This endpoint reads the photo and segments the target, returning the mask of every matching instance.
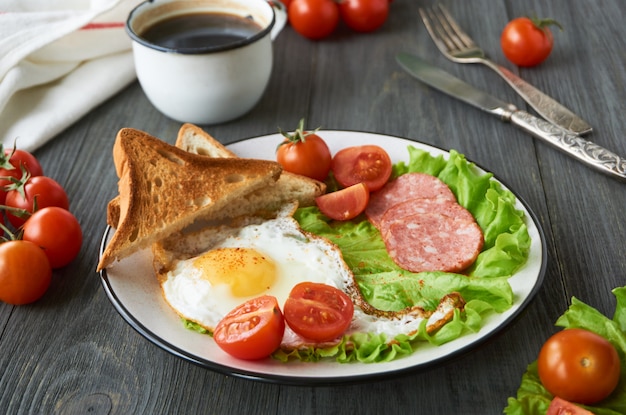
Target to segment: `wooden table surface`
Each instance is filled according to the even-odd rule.
[[[55,271],[50,289],[38,303],[17,307],[0,303],[0,413],[181,414],[203,413],[220,414],[409,414],[501,414],[509,396],[515,395],[526,366],[536,358],[541,344],[557,329],[553,323],[567,308],[573,295],[611,317],[616,303],[611,290],[626,283],[626,184],[602,175],[505,123],[422,85],[401,70],[394,58],[398,52],[413,52],[483,89],[528,110],[522,101],[497,75],[484,66],[455,64],[445,59],[436,49],[419,18],[418,10],[426,1],[394,0],[388,22],[374,34],[355,34],[344,28],[325,41],[309,42],[287,27],[275,41],[275,65],[271,82],[260,104],[242,119],[204,128],[224,143],[292,128],[305,116],[309,125],[330,129],[367,131],[409,138],[447,149],[456,149],[497,176],[524,199],[537,216],[547,238],[548,264],[543,287],[521,317],[495,338],[470,353],[437,367],[392,379],[348,385],[320,386],[292,386],[253,381],[216,373],[176,357],[149,342],[126,323],[111,304],[95,271],[100,241],[105,229],[106,203],[118,192],[111,151],[117,131],[123,127],[139,128],[172,143],[181,124],[165,117],[152,107],[136,81],[35,152],[49,174],[66,187],[84,233],[84,243],[78,258],[66,268]],[[589,138],[621,155],[626,155],[626,8],[621,0],[568,0],[538,1],[449,0],[443,2],[493,59],[511,69],[588,120],[595,128]],[[533,13],[558,19],[565,31],[555,30],[555,48],[546,63],[532,69],[519,69],[506,62],[499,47],[500,32],[510,18]]]

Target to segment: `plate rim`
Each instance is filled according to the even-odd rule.
[[[226,375],[249,380],[278,384],[300,386],[326,386],[340,384],[354,384],[389,379],[429,370],[435,366],[458,359],[499,336],[523,315],[543,285],[548,264],[547,244],[544,230],[539,222],[538,217],[525,200],[505,182],[475,161],[466,160],[484,172],[492,174],[492,178],[497,181],[513,194],[526,211],[536,228],[541,249],[540,265],[536,281],[529,293],[514,311],[487,334],[447,354],[425,362],[386,371],[340,376],[323,376],[317,377],[291,376],[253,371],[237,368],[199,357],[162,338],[153,332],[140,321],[125,307],[112,286],[106,268],[99,271],[101,281],[104,291],[117,312],[133,329],[150,342],[165,351],[192,364]],[[340,134],[344,133],[373,135],[382,138],[389,138],[407,141],[442,152],[449,156],[451,149],[447,150],[441,147],[413,139],[393,135],[354,130],[334,130],[320,130],[320,134],[327,133]],[[236,140],[224,145],[228,147],[248,141],[277,136],[276,132]],[[99,258],[103,253],[109,237],[115,229],[107,224],[99,248]],[[376,365],[377,363],[357,363],[353,364]]]

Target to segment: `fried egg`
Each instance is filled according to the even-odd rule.
[[[424,319],[428,320],[426,328],[428,332],[434,331],[451,319],[455,309],[463,307],[465,301],[458,295],[454,294],[444,297],[435,312],[426,312],[418,306],[395,312],[379,310],[370,305],[362,296],[352,273],[346,264],[338,247],[324,238],[304,232],[291,216],[292,208],[282,210],[276,218],[270,219],[252,218],[237,226],[227,225],[205,228],[197,232],[168,240],[152,249],[155,255],[155,270],[160,281],[165,300],[182,317],[212,331],[224,316],[247,300],[263,295],[274,295],[281,306],[285,303],[292,288],[300,282],[312,282],[328,284],[344,291],[349,295],[355,306],[353,320],[346,334],[357,333],[383,334],[390,340],[401,334],[410,334],[416,332]],[[307,341],[299,337],[287,327],[281,347],[291,349],[310,346]]]
[[[206,237],[211,242],[202,253],[190,258],[176,261],[161,284],[166,301],[182,316],[210,330],[230,311],[249,299],[266,294],[275,296],[282,307],[292,288],[298,283],[307,281],[327,284],[342,289],[351,275],[345,264],[337,247],[325,239],[304,233],[292,217],[280,216],[274,219],[230,230],[225,238]]]

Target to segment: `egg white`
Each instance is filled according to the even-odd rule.
[[[268,257],[276,264],[276,278],[272,286],[263,292],[250,296],[239,297],[232,294],[228,284],[212,284],[193,263],[198,256],[177,261],[162,283],[162,287],[165,299],[178,314],[210,330],[229,312],[249,299],[264,294],[276,296],[281,309],[284,304],[292,288],[298,283],[307,281],[327,284],[343,290],[353,276],[345,264],[337,247],[325,239],[305,234],[294,219],[290,217],[280,216],[262,223],[243,226],[222,239],[209,238],[216,243],[206,247],[206,251],[221,248],[251,248]]]

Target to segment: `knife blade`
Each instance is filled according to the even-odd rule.
[[[592,168],[619,180],[626,181],[626,159],[621,157],[601,146],[558,127],[525,111],[517,109],[514,105],[501,100],[471,85],[414,55],[402,53],[395,57],[401,67],[414,77],[426,84],[453,97],[498,117],[503,121],[510,123]]]

